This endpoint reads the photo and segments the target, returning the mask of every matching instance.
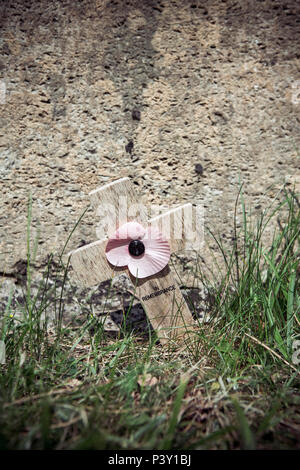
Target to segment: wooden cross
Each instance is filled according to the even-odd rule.
[[[101,208],[105,207],[108,213],[106,219],[111,221],[111,227],[108,225],[106,237],[70,252],[70,260],[74,271],[77,277],[84,286],[90,287],[113,277],[114,272],[127,272],[135,287],[135,294],[140,300],[146,312],[152,326],[156,330],[159,340],[164,343],[170,340],[186,340],[195,327],[195,322],[185,300],[182,295],[178,285],[168,265],[159,273],[143,279],[134,278],[126,268],[115,268],[108,263],[105,253],[108,238],[116,229],[127,222],[134,221],[141,224],[158,228],[163,235],[169,242],[171,253],[186,248],[187,239],[186,235],[191,227],[192,222],[191,218],[185,217],[184,223],[185,227],[184,234],[182,230],[183,216],[187,209],[192,208],[191,204],[187,204],[150,219],[147,223],[145,206],[139,203],[136,194],[129,178],[123,178],[92,191],[89,196],[93,205],[100,215]],[[120,206],[127,202],[127,211]]]

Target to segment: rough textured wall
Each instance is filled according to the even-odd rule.
[[[6,0],[1,2],[0,79],[6,85],[6,94],[0,105],[0,170],[1,180],[0,259],[2,272],[14,272],[16,261],[26,258],[26,223],[28,194],[31,189],[33,200],[33,235],[40,233],[36,264],[41,264],[50,252],[61,250],[69,232],[88,203],[87,193],[104,183],[123,176],[133,177],[138,192],[150,203],[173,205],[188,201],[205,204],[205,220],[230,243],[234,205],[240,181],[244,182],[245,197],[256,214],[269,203],[285,181],[299,173],[299,132],[300,88],[299,55],[300,3],[292,0],[277,1],[121,0],[47,1]],[[70,248],[75,248],[81,242],[95,239],[94,214],[89,211],[72,239]],[[132,110],[140,110],[140,120],[132,118]],[[125,149],[130,141],[134,144],[131,153]],[[200,164],[204,171],[195,171],[195,164]]]

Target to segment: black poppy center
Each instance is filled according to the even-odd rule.
[[[138,256],[142,255],[145,251],[145,247],[143,243],[139,240],[132,240],[129,245],[129,253],[133,256]]]

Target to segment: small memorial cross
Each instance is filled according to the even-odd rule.
[[[88,245],[83,246],[70,253],[70,260],[76,276],[85,287],[90,287],[113,277],[114,273],[127,272],[135,288],[135,295],[141,302],[152,326],[156,331],[159,340],[164,343],[170,340],[186,340],[195,327],[195,322],[187,304],[171,271],[168,263],[171,253],[184,249],[195,248],[199,240],[199,231],[192,231],[193,208],[191,204],[186,204],[151,219],[147,221],[147,208],[139,202],[132,184],[129,178],[122,178],[91,192],[89,196],[102,225],[97,228],[97,234],[100,239]]]

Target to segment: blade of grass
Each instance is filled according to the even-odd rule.
[[[173,409],[166,435],[159,450],[169,450],[172,448],[172,444],[174,436],[178,422],[178,417],[181,409],[182,401],[187,385],[189,381],[189,377],[181,377],[174,402]]]
[[[245,450],[253,450],[256,448],[254,436],[250,428],[249,424],[242,408],[239,404],[237,400],[233,400],[233,404],[235,409],[238,421],[239,430],[242,438],[242,443],[244,451]]]

